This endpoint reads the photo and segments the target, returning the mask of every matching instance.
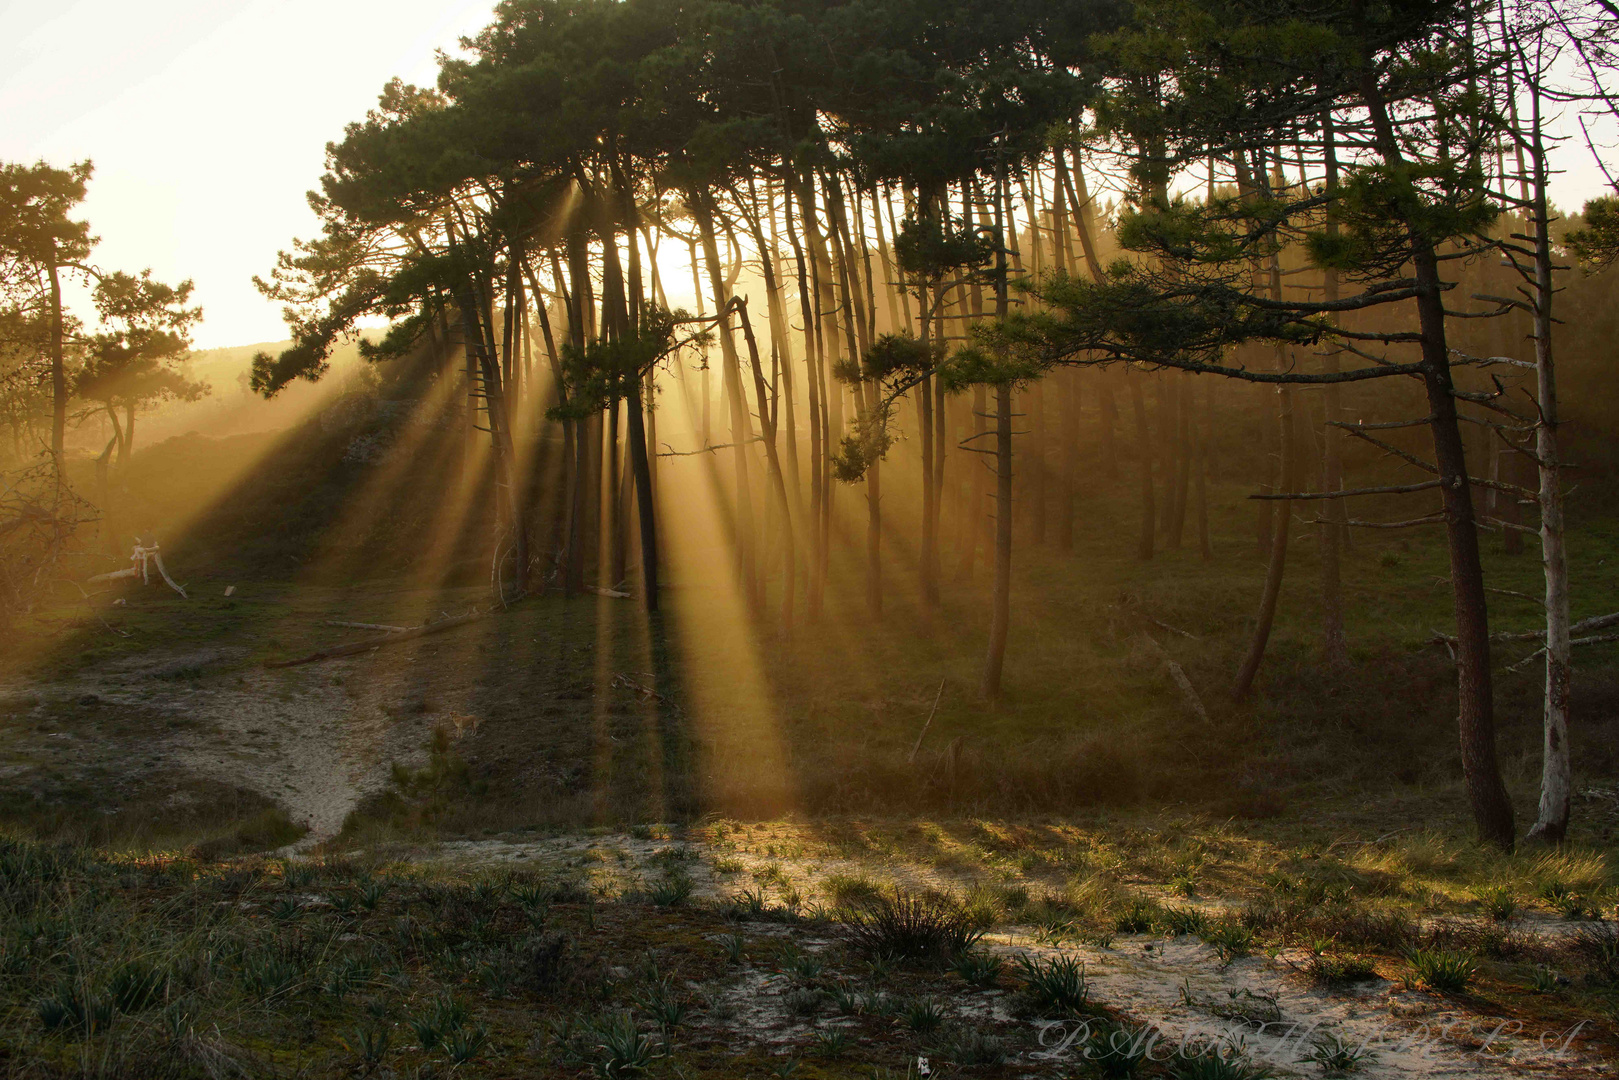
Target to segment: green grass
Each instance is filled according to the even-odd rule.
[[[1408,960],[1415,976],[1424,986],[1437,991],[1448,993],[1460,993],[1469,989],[1477,973],[1477,959],[1471,953],[1441,948],[1419,948],[1408,953]]]
[[[770,940],[787,942],[795,989],[756,1002],[748,980],[770,976],[772,965],[722,956],[711,941],[734,917],[711,904],[663,909],[642,901],[579,902],[574,882],[530,876],[476,877],[437,868],[331,860],[290,864],[261,858],[209,864],[178,856],[128,856],[0,840],[0,1058],[16,1076],[163,1076],[186,1080],[221,1074],[339,1078],[402,1064],[465,1077],[596,1074],[736,1078],[780,1063],[776,1047],[757,1041],[765,1028],[787,1030],[840,999],[823,987],[840,987],[850,999],[836,1030],[814,1045],[826,1063],[858,1044],[860,1055],[824,1078],[851,1078],[914,1061],[917,1037],[939,1038],[943,1062],[983,1065],[1036,1046],[1025,1024],[992,1022],[968,1032],[949,1025],[960,984],[948,971],[926,968],[885,971],[876,989],[855,996],[846,989],[876,978],[850,949],[823,947],[835,928],[823,921],[791,920],[773,926]],[[359,893],[376,881],[385,883],[373,906],[340,911],[315,901],[294,921],[273,914],[287,900]],[[536,925],[530,893],[545,894],[545,918]],[[739,996],[754,1009],[745,1020],[734,1009]]]
[[[1449,833],[1465,831],[1450,660],[1424,642],[1450,619],[1438,536],[1358,537],[1344,567],[1354,668],[1325,672],[1315,663],[1316,569],[1308,535],[1297,544],[1257,699],[1238,707],[1225,694],[1249,630],[1262,567],[1254,553],[1245,488],[1215,485],[1215,560],[1205,564],[1193,550],[1164,551],[1149,565],[1134,561],[1116,528],[1134,514],[1126,480],[1083,493],[1075,550],[1067,554],[1021,540],[1014,603],[1018,616],[1004,698],[991,709],[975,695],[975,674],[984,646],[985,581],[952,582],[937,616],[918,609],[912,575],[893,569],[884,622],[866,619],[855,552],[838,550],[824,620],[783,642],[769,624],[737,627],[674,569],[668,618],[652,633],[633,604],[535,598],[492,620],[378,653],[347,675],[358,693],[406,676],[420,687],[382,705],[400,716],[427,709],[476,718],[477,737],[457,748],[468,764],[463,791],[458,776],[406,778],[354,817],[346,836],[357,844],[533,826],[689,821],[706,813],[737,817],[985,814],[1010,818],[1179,803],[1257,824],[1325,810],[1345,829],[1398,829],[1422,819]],[[192,674],[205,685],[228,686],[254,663],[352,639],[358,632],[324,625],[330,618],[403,623],[482,602],[478,589],[421,589],[374,581],[347,588],[268,575],[223,598],[223,577],[188,601],[146,588],[102,612],[126,639],[92,626],[41,637],[42,652],[12,661],[52,675],[212,647],[236,651]],[[1615,773],[1610,704],[1619,701],[1613,649],[1581,653],[1574,736],[1580,780]],[[1539,769],[1538,675],[1497,672],[1501,752],[1509,788],[1527,815]],[[1197,637],[1153,631],[1186,669],[1212,715],[1212,727],[1188,720],[1172,685],[1138,648],[1136,610]],[[1603,598],[1596,566],[1619,549],[1602,521],[1580,521],[1572,532],[1577,597]],[[961,836],[937,840],[936,865],[990,873],[1005,855],[1032,861],[1043,852],[1003,853]],[[1534,592],[1534,560],[1506,556],[1485,539],[1492,585]],[[1186,894],[1220,886],[1194,858],[1166,862],[1161,881]],[[1494,600],[1498,628],[1533,627],[1534,611],[1509,597]],[[910,753],[942,677],[946,693],[915,761]],[[287,673],[288,684],[345,677],[317,664]],[[1575,842],[1600,840],[1601,825],[1576,816]],[[636,673],[661,699],[624,684],[619,673]]]

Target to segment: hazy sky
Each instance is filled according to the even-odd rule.
[[[277,308],[254,291],[250,277],[270,270],[277,251],[317,228],[303,197],[322,172],[324,145],[372,106],[384,82],[396,75],[422,83],[435,79],[434,51],[488,23],[494,0],[82,0],[51,3],[0,1],[0,160],[66,162],[91,157],[97,168],[83,212],[103,241],[95,257],[106,266],[133,270],[149,266],[166,281],[193,277],[206,319],[195,337],[200,348],[281,339],[286,334]]]
[[[250,276],[270,270],[277,251],[316,228],[303,196],[321,174],[324,145],[373,105],[383,83],[395,75],[424,84],[435,79],[434,52],[487,23],[493,0],[141,0],[82,0],[53,3],[0,1],[0,160],[63,164],[89,156],[97,168],[84,212],[102,239],[97,260],[110,267],[134,270],[149,266],[165,281],[193,277],[206,319],[195,337],[200,348],[284,338],[279,311],[253,289]],[[1574,208],[1599,190],[1600,176],[1572,146],[1553,197]]]

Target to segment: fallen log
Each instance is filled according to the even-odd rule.
[[[915,759],[939,706],[946,683],[946,679],[942,679],[936,695],[935,700],[926,720],[908,757],[907,764],[914,763]]]
[[[387,633],[381,637],[337,646],[317,651],[302,657],[281,661],[263,661],[266,668],[285,668],[367,652],[385,645],[426,636],[489,617],[494,612],[484,611],[444,619],[417,627]]]
[[[1619,612],[1591,617],[1573,624],[1569,629],[1570,634],[1575,637],[1619,624]],[[1489,635],[1492,642],[1530,641],[1544,641],[1546,631],[1542,629],[1522,632],[1496,632]],[[1436,632],[1430,641],[1434,643],[1454,644],[1458,641],[1455,636]],[[1571,642],[1571,644],[1590,644],[1605,640],[1607,638],[1593,638],[1580,642]]]
[[[348,628],[380,631],[392,634],[414,629],[420,629],[420,626],[409,627],[385,624],[378,624],[337,620],[326,620],[324,625]]]
[[[1205,723],[1211,722],[1204,706],[1181,665],[1174,661],[1157,641],[1143,631],[1139,636],[1145,643],[1149,652],[1161,662],[1180,692],[1186,707],[1196,718]]]

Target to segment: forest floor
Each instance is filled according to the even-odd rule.
[[[1575,690],[1576,832],[1563,853],[1493,854],[1470,842],[1455,746],[1453,669],[1429,639],[1449,613],[1437,540],[1364,541],[1346,560],[1353,664],[1334,672],[1315,663],[1312,552],[1302,543],[1255,702],[1238,707],[1226,693],[1263,568],[1233,540],[1217,551],[1218,574],[1189,550],[1138,567],[1106,536],[1083,535],[1073,556],[1032,548],[1021,555],[1006,696],[989,707],[974,689],[983,646],[983,573],[925,613],[896,573],[882,624],[866,617],[856,576],[839,579],[819,628],[784,639],[725,587],[675,580],[656,623],[627,600],[540,596],[446,632],[298,667],[264,666],[371,635],[338,622],[410,626],[487,605],[485,590],[233,578],[176,566],[191,598],[139,585],[40,612],[32,648],[0,660],[0,822],[15,835],[93,845],[21,921],[14,901],[0,958],[5,1006],[0,1062],[47,1074],[127,1075],[157,1054],[172,1075],[338,1075],[366,1069],[384,1031],[393,1042],[372,1064],[398,1075],[571,1075],[641,1047],[652,1076],[913,1076],[918,1055],[964,1075],[1061,1075],[1110,1067],[1083,1060],[1082,1017],[1153,1026],[1170,1048],[1202,1034],[1242,1043],[1245,1060],[1292,1073],[1338,1068],[1374,1076],[1524,1072],[1583,1075],[1610,1069],[1619,1045],[1619,940],[1614,940],[1619,676],[1611,649],[1581,657]],[[986,933],[965,961],[910,964],[852,940],[847,920],[899,897],[923,897]],[[123,957],[164,957],[169,1005],[98,1033],[40,1024],[51,977],[110,995]],[[1537,677],[1500,668],[1497,699],[1504,770],[1521,815],[1532,811],[1539,752]],[[1605,564],[1619,546],[1598,522],[1575,531],[1576,619],[1618,606]],[[1192,718],[1143,634],[1182,664],[1210,714]],[[455,999],[471,1013],[425,1051],[412,1024]],[[1489,551],[1492,585],[1533,592],[1535,563]],[[1533,609],[1506,599],[1496,625],[1531,628]],[[175,914],[201,905],[213,914],[193,926]],[[47,858],[23,844],[7,860]]]

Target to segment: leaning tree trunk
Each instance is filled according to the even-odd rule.
[[[1463,768],[1479,838],[1510,851],[1515,843],[1514,810],[1499,771],[1493,713],[1493,687],[1486,596],[1471,489],[1459,426],[1445,330],[1444,287],[1434,246],[1409,222],[1425,388],[1430,410],[1429,424],[1441,486],[1449,552],[1457,637],[1458,726]],[[1375,73],[1362,74],[1362,94],[1370,113],[1380,157],[1393,168],[1405,163]]]
[[[1284,574],[1291,520],[1291,503],[1284,499],[1277,504],[1259,613],[1250,646],[1236,678],[1233,694],[1239,700],[1246,699],[1263,659],[1273,625]],[[1279,483],[1282,492],[1292,491],[1294,443],[1292,393],[1284,383],[1276,390],[1276,424],[1280,445]],[[1287,371],[1288,363],[1285,347],[1276,346],[1277,371]]]

